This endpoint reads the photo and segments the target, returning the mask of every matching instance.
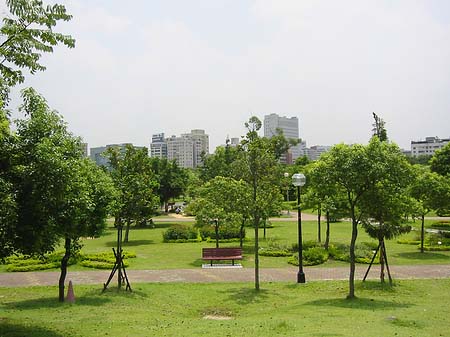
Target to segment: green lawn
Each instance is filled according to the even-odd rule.
[[[203,242],[199,243],[162,243],[162,234],[171,224],[156,221],[156,228],[142,229],[131,229],[130,234],[130,242],[124,245],[124,251],[132,251],[137,254],[137,258],[129,260],[130,264],[129,269],[163,269],[196,268],[202,266],[201,251],[202,247],[214,247],[214,243]],[[386,242],[389,261],[392,265],[427,264],[450,264],[450,252],[428,252],[421,254],[416,245],[398,245],[394,239]],[[297,221],[285,221],[277,222],[273,221],[273,228],[267,229],[267,236],[264,240],[262,228],[260,232],[260,246],[267,246],[270,241],[281,244],[290,245],[297,241]],[[82,250],[84,253],[111,251],[111,248],[116,246],[116,231],[111,226],[101,238],[83,240],[84,246]],[[347,222],[331,223],[331,241],[349,243],[351,232],[351,225]],[[244,247],[244,259],[242,263],[244,267],[253,267],[254,244],[253,242],[254,232],[252,228],[246,228],[247,238]],[[267,257],[261,256],[260,263],[261,268],[276,267],[282,268],[288,266],[286,257]],[[303,221],[303,234],[304,240],[317,240],[317,221]],[[358,238],[358,242],[373,241],[360,227]],[[330,261],[320,266],[338,266],[347,264],[339,261]],[[70,270],[86,270],[87,268],[75,265],[70,266]],[[321,226],[322,242],[325,238],[325,223]],[[405,235],[411,239],[418,235],[418,231]],[[223,246],[235,246],[239,243],[224,243]],[[0,272],[5,271],[5,266],[0,265]],[[421,222],[417,222],[412,226],[419,227]],[[432,221],[427,221],[427,225],[431,225]]]
[[[290,283],[263,283],[261,291],[256,294],[251,283],[216,284],[135,284],[133,293],[110,290],[101,295],[101,286],[75,286],[76,304],[57,303],[57,287],[0,288],[0,337],[63,337],[118,336],[122,337],[143,336],[304,336],[356,336],[360,337],[389,336],[448,336],[450,325],[448,318],[450,314],[450,279],[397,281],[393,288],[383,287],[377,282],[357,283],[356,293],[359,299],[351,301],[344,299],[347,291],[347,283],[339,281],[311,282],[301,285]]]

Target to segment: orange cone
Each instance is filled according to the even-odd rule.
[[[75,303],[75,297],[73,288],[72,281],[69,281],[68,292],[67,291],[67,296],[66,298],[67,302],[71,303]]]

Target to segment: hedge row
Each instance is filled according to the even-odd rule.
[[[214,226],[205,226],[198,229],[190,226],[184,225],[174,225],[167,229],[163,234],[163,242],[170,243],[174,243],[197,242],[206,241],[210,242],[215,241],[216,235]],[[218,234],[219,240],[222,242],[234,242],[239,241],[240,235],[240,231],[238,227],[232,227],[220,226]],[[243,237],[245,237],[245,229],[243,232]]]
[[[60,267],[61,262],[64,252],[59,251],[44,256],[38,259],[28,256],[14,256],[6,258],[6,271],[11,272],[21,272],[46,270]],[[75,256],[70,258],[68,264],[71,265],[78,263],[82,266],[100,269],[110,269],[114,266],[115,260],[114,254],[109,252],[102,252],[95,254],[84,254],[80,253]],[[124,266],[128,266],[128,263],[125,259],[128,258],[135,258],[136,254],[133,252],[124,252]]]

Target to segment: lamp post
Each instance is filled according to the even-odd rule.
[[[297,283],[306,283],[305,276],[303,269],[302,245],[302,233],[301,210],[300,199],[301,186],[304,186],[306,182],[306,178],[302,173],[297,173],[292,176],[292,184],[297,187],[298,214],[298,250],[299,270],[297,276]]]
[[[287,209],[287,214],[290,215],[289,204],[289,183],[287,183],[286,186],[286,193]],[[285,171],[284,176],[286,179],[289,178],[289,174],[290,173],[286,172]]]

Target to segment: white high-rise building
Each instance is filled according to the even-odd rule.
[[[273,112],[272,114],[264,116],[264,137],[270,138],[276,134],[278,129],[282,130],[284,135],[286,139],[292,139],[299,140],[299,122],[297,117],[281,117]],[[286,163],[291,163],[301,155],[301,149],[299,145],[291,147],[286,155],[281,160]]]
[[[179,137],[173,136],[166,139],[167,147],[167,158],[170,160],[175,160],[179,166],[187,168],[194,168],[202,165],[202,161],[201,157],[202,153],[209,154],[209,137],[204,130],[200,130],[192,130],[191,133],[183,134]]]

